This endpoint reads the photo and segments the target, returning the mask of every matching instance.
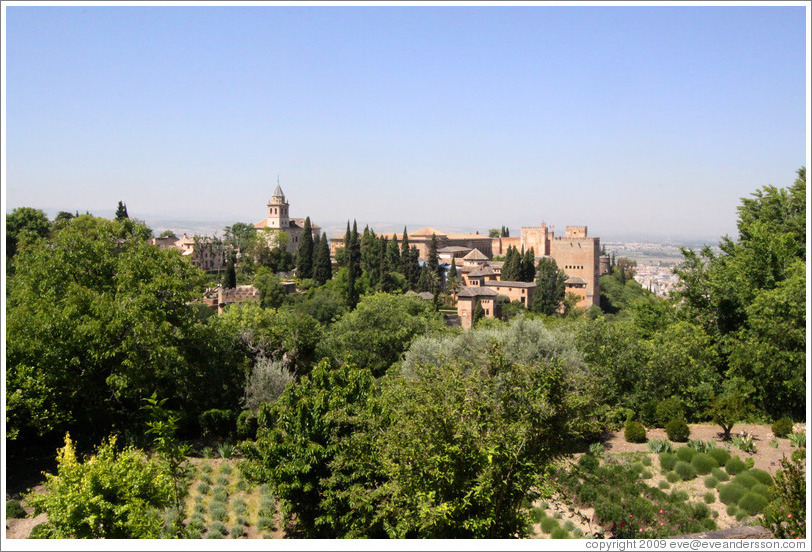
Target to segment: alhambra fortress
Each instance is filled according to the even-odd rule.
[[[498,317],[500,305],[497,296],[507,297],[511,301],[520,301],[526,308],[531,305],[536,284],[532,282],[502,281],[501,274],[503,262],[493,259],[506,254],[510,246],[522,252],[534,249],[536,265],[543,256],[551,259],[567,274],[566,292],[578,297],[577,306],[586,308],[600,304],[599,277],[609,271],[609,258],[600,254],[600,238],[588,236],[587,226],[566,226],[564,236],[557,236],[543,221],[539,227],[522,227],[519,237],[490,237],[478,234],[455,234],[429,227],[407,233],[409,244],[417,249],[421,263],[427,259],[432,235],[436,241],[439,261],[447,270],[453,262],[457,269],[461,285],[452,294],[457,302],[457,312],[463,329],[471,326],[475,306],[479,301],[487,317]],[[254,224],[254,228],[263,233],[270,241],[278,231],[288,234],[287,249],[293,253],[299,245],[305,218],[290,218],[290,205],[278,183],[267,205],[266,217]],[[206,241],[185,236],[181,238],[153,238],[152,243],[161,247],[178,249],[197,266],[208,271],[224,270],[224,252],[201,246]],[[208,290],[205,301],[214,306],[222,307],[233,302],[258,300],[258,291],[251,285],[228,289]],[[337,250],[344,247],[344,235],[330,236],[330,248],[333,259]],[[403,234],[391,233],[380,235],[402,242]],[[319,239],[322,228],[312,223],[313,238]],[[431,299],[430,294],[419,294],[426,299]]]

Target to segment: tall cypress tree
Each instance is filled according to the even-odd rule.
[[[387,270],[391,272],[401,272],[401,255],[396,235],[393,235],[392,240],[387,244],[386,258]]]
[[[224,281],[223,288],[228,289],[232,289],[236,287],[236,272],[234,258],[230,255],[228,259],[226,269]]]
[[[319,285],[324,285],[326,281],[332,278],[332,266],[328,241],[325,233],[323,233],[315,246],[314,258],[313,277]]]
[[[459,282],[455,258],[452,258],[452,262],[448,274],[448,281],[447,281],[449,289],[453,291],[457,289]]]
[[[502,281],[518,281],[519,273],[517,259],[517,254],[516,250],[513,246],[509,246],[505,257],[502,269],[501,276]]]
[[[305,220],[297,250],[297,273],[298,277],[304,279],[313,277],[313,265],[314,245],[310,220],[308,215]]]
[[[409,240],[406,227],[404,227],[401,244],[401,268],[400,270],[404,275],[411,288],[413,277],[411,273],[410,252],[411,249],[409,244]]]
[[[408,260],[408,276],[411,289],[416,289],[420,275],[421,269],[419,262],[419,253],[416,247],[412,246],[409,251]]]
[[[435,274],[442,280],[442,273],[439,264],[437,248],[437,242],[436,235],[432,234],[426,265],[427,265],[429,271]]]
[[[352,236],[350,225],[349,221],[347,221],[347,226],[346,231],[344,237],[344,249],[342,257],[342,261],[340,264],[341,267],[349,267],[350,255],[349,255]]]
[[[360,276],[360,249],[359,236],[357,230],[357,222],[353,220],[353,226],[347,248],[348,266],[347,302],[350,309],[354,309],[358,302],[358,292],[356,286],[356,281]]]
[[[541,313],[548,315],[553,315],[557,313],[563,302],[565,297],[565,284],[567,276],[563,271],[558,268],[556,263],[552,258],[543,257],[539,262],[536,282],[537,284],[534,294],[531,311]]]
[[[519,281],[530,282],[534,281],[536,274],[536,270],[534,249],[530,248],[525,254],[522,261],[521,280]]]

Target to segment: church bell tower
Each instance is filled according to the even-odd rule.
[[[290,228],[289,213],[289,204],[286,202],[284,194],[278,181],[276,188],[268,204],[268,228]]]

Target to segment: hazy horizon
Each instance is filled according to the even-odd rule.
[[[587,225],[591,234],[607,239],[697,240],[714,242],[735,232],[739,201],[765,185],[790,186],[798,168],[808,164],[808,5],[787,6],[375,6],[78,6],[64,7],[4,5],[6,39],[3,188],[6,211],[22,206],[58,211],[110,213],[123,200],[132,216],[149,221],[255,222],[265,217],[265,205],[279,178],[294,217],[310,216],[317,225],[374,224],[487,232],[489,228],[549,225]]]

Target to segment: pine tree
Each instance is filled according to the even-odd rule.
[[[313,277],[313,268],[314,244],[310,219],[308,216],[305,220],[297,250],[297,277],[304,279]]]
[[[129,218],[127,211],[126,204],[119,200],[117,209],[115,215],[115,220],[122,221]]]
[[[321,237],[318,241],[315,247],[313,273],[313,277],[319,285],[324,285],[326,281],[332,278],[332,266],[328,241],[325,233],[322,233]]]

